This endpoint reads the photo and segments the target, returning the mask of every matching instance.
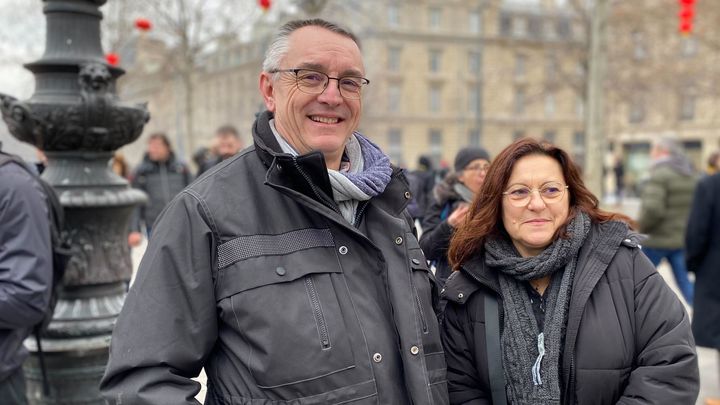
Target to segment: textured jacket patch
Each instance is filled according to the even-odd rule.
[[[254,257],[262,256],[283,255],[302,250],[319,247],[330,247],[334,246],[333,236],[329,229],[316,229],[308,228],[275,235],[253,235],[237,237],[218,246],[218,265],[220,270],[239,261]]]

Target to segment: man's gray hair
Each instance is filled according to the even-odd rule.
[[[668,135],[664,135],[653,139],[652,144],[659,149],[663,150],[667,152],[672,156],[682,156],[685,154],[684,149],[678,138],[676,136]]]
[[[279,29],[267,50],[262,68],[266,72],[270,72],[281,68],[280,64],[283,58],[287,55],[289,48],[289,36],[295,31],[303,27],[312,26],[323,28],[351,39],[360,47],[359,39],[350,31],[334,23],[322,19],[316,18],[317,19],[295,20],[291,21],[285,24]]]

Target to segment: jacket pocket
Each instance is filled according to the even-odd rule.
[[[315,246],[279,255],[249,257],[233,263],[220,270],[216,285],[217,298],[223,320],[236,330],[242,338],[239,348],[233,349],[252,374],[260,388],[274,388],[303,383],[330,376],[355,367],[348,334],[335,285],[343,278],[334,247]]]

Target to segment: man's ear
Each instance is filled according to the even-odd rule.
[[[260,76],[259,83],[259,88],[264,100],[265,105],[268,111],[275,112],[274,86],[272,79],[270,74],[266,72],[262,72]]]

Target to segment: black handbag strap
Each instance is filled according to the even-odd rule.
[[[493,294],[487,293],[484,298],[485,330],[485,337],[488,365],[488,371],[493,405],[507,405],[504,374],[501,351],[499,313],[499,307],[497,299]]]

